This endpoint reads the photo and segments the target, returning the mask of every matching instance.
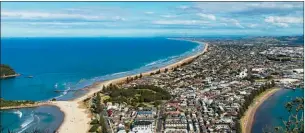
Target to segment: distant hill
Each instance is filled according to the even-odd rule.
[[[278,40],[285,44],[292,45],[304,45],[304,37],[302,36],[284,36],[280,37],[277,37]]]
[[[18,74],[9,66],[5,64],[1,64],[0,67],[0,74],[1,78],[6,78],[18,76]]]

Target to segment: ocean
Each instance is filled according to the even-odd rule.
[[[1,128],[3,132],[4,133],[8,132],[8,129],[14,132],[15,133],[21,133],[27,131],[34,131],[32,130],[37,129],[41,130],[46,133],[54,133],[51,131],[55,131],[60,125],[63,121],[64,114],[55,106],[39,106],[41,107],[29,108],[13,109],[0,111],[1,115]]]
[[[265,131],[269,128],[271,128],[283,125],[282,120],[279,119],[282,118],[287,121],[289,115],[286,109],[285,108],[285,104],[293,99],[297,97],[304,97],[304,89],[296,89],[295,91],[287,89],[282,89],[277,92],[270,97],[265,101],[261,105],[257,110],[255,116],[251,133],[263,133],[264,129]]]
[[[9,79],[1,80],[1,97],[7,100],[26,100],[43,101],[55,98],[59,100],[69,100],[82,95],[87,92],[81,89],[95,82],[107,80],[142,72],[162,67],[199,52],[203,50],[204,46],[193,42],[178,40],[174,40],[163,38],[1,38],[1,63],[10,65],[16,72],[22,75],[18,77]],[[59,116],[56,108],[43,110],[53,110],[44,115],[44,113],[34,114],[43,107],[31,108],[26,109],[2,111],[1,116],[2,128],[5,132],[8,129],[15,129],[19,131],[50,124],[49,128],[54,129],[58,128],[59,124],[52,124],[52,117]],[[47,117],[48,121],[38,121],[33,120],[36,116],[38,120],[44,119],[41,117]],[[60,117],[55,121],[60,122],[63,117]],[[66,91],[71,89],[79,91]],[[61,90],[62,92],[55,92],[55,90]]]

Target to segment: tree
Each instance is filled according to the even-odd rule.
[[[102,133],[107,133],[108,132],[107,129],[106,124],[106,120],[104,118],[103,114],[100,114],[100,118],[99,122],[100,120],[100,124],[102,131]]]
[[[161,103],[162,105],[162,101],[158,100],[154,102],[154,106],[156,107],[160,105]]]
[[[142,76],[143,78],[142,73],[140,73],[139,78],[142,78]]]
[[[266,77],[265,78],[269,80],[274,78],[272,77],[274,76],[269,75]]]
[[[276,86],[275,85],[275,81],[273,79],[271,82],[272,87]]]
[[[156,74],[160,74],[161,73],[160,68],[156,73]]]
[[[241,133],[242,131],[241,132],[241,127],[240,120],[238,120],[236,124],[236,128],[235,126],[236,130],[236,133]]]

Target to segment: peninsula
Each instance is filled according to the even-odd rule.
[[[21,75],[17,73],[10,67],[10,66],[5,64],[1,64],[0,67],[0,72],[1,76],[0,74],[0,79],[11,78],[15,77]]]

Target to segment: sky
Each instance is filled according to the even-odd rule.
[[[62,36],[73,37],[87,37],[94,36],[117,37],[138,37],[161,36],[211,36],[234,35],[259,36],[278,35],[303,35],[303,2],[1,2],[1,37],[58,37]]]

